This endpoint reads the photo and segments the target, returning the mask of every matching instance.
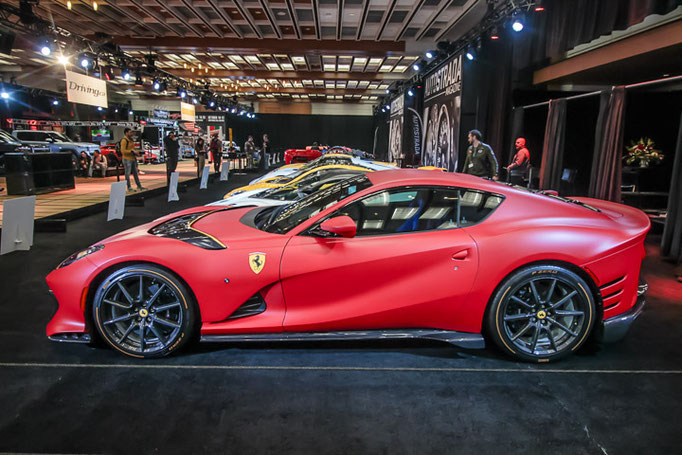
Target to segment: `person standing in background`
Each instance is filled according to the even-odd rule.
[[[515,140],[515,146],[517,151],[511,164],[506,167],[509,177],[509,182],[516,185],[523,185],[523,177],[527,175],[527,172],[530,167],[530,155],[529,151],[526,147],[526,142],[525,138],[520,137]]]
[[[167,182],[168,186],[170,183],[170,177],[172,173],[176,170],[178,161],[179,147],[178,139],[175,136],[174,131],[170,131],[164,140],[164,146],[166,153]]]
[[[120,148],[128,191],[134,191],[131,185],[130,178],[131,172],[139,191],[147,188],[142,187],[139,179],[137,167],[137,154],[134,148],[134,139],[133,141],[134,131],[127,127],[124,131],[124,137],[120,143]]]
[[[267,169],[269,162],[268,163],[270,152],[269,139],[267,134],[263,134],[262,156],[262,163],[260,167],[263,169]]]
[[[200,137],[197,140],[195,146],[195,151],[196,157],[195,157],[197,164],[197,177],[201,178],[205,164],[206,156],[207,152],[206,151],[204,139]]]
[[[482,136],[480,131],[473,129],[468,134],[468,141],[470,145],[468,149],[462,173],[469,174],[494,180],[498,180],[498,163],[495,155],[491,147],[487,144],[481,142]]]
[[[212,136],[209,148],[213,159],[215,173],[219,173],[220,171],[222,156],[222,146],[221,142],[218,137],[217,133]]]

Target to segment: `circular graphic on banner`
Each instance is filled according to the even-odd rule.
[[[437,148],[436,157],[439,161],[436,166],[449,169],[449,164],[451,159],[452,145],[452,132],[450,123],[450,119],[447,107],[445,104],[441,106],[438,121]]]
[[[388,158],[389,162],[393,162],[397,158],[401,157],[401,151],[402,128],[403,120],[401,116],[392,120],[390,124],[390,135],[389,154]]]
[[[425,153],[423,161],[423,165],[427,166],[436,165],[436,158],[438,139],[437,132],[438,110],[438,105],[434,105],[428,112],[426,122],[427,120],[425,143]]]

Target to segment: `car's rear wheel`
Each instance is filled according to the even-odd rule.
[[[490,335],[498,346],[505,352],[523,361],[545,362],[562,358],[577,350],[586,340],[595,323],[595,301],[588,285],[582,278],[572,271],[562,267],[550,265],[538,265],[521,269],[515,272],[502,283],[492,300],[488,315],[488,326]]]
[[[195,311],[191,296],[184,285],[174,275],[163,269],[147,264],[139,264],[125,267],[115,271],[105,278],[98,287],[94,297],[92,306],[94,320],[98,333],[107,344],[126,355],[142,358],[161,357],[167,355],[183,346],[191,337],[195,324]]]

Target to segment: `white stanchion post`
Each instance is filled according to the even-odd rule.
[[[179,201],[179,198],[177,189],[179,178],[179,172],[175,172],[171,173],[170,182],[169,186],[168,201]]]
[[[228,181],[229,175],[230,161],[229,159],[223,167],[222,167],[219,181]]]
[[[111,184],[109,204],[107,222],[116,219],[123,219],[125,208],[126,186],[126,181],[122,181]]]
[[[202,176],[200,184],[200,189],[207,189],[208,180],[209,176],[210,169],[208,166],[204,166],[202,173]]]
[[[2,234],[0,240],[0,256],[18,250],[25,251],[29,250],[33,243],[35,207],[36,197],[33,196],[5,200],[3,203],[3,217]]]

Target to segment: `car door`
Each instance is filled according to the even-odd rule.
[[[477,273],[478,260],[476,243],[465,231],[457,227],[459,190],[454,188],[427,187],[421,188],[403,187],[376,193],[347,204],[324,219],[342,215],[349,215],[356,222],[357,234],[354,238],[318,237],[320,220],[309,229],[291,239],[284,252],[280,273],[287,309],[284,324],[285,331],[352,330],[384,328],[430,327],[454,330],[456,308],[465,301]]]

